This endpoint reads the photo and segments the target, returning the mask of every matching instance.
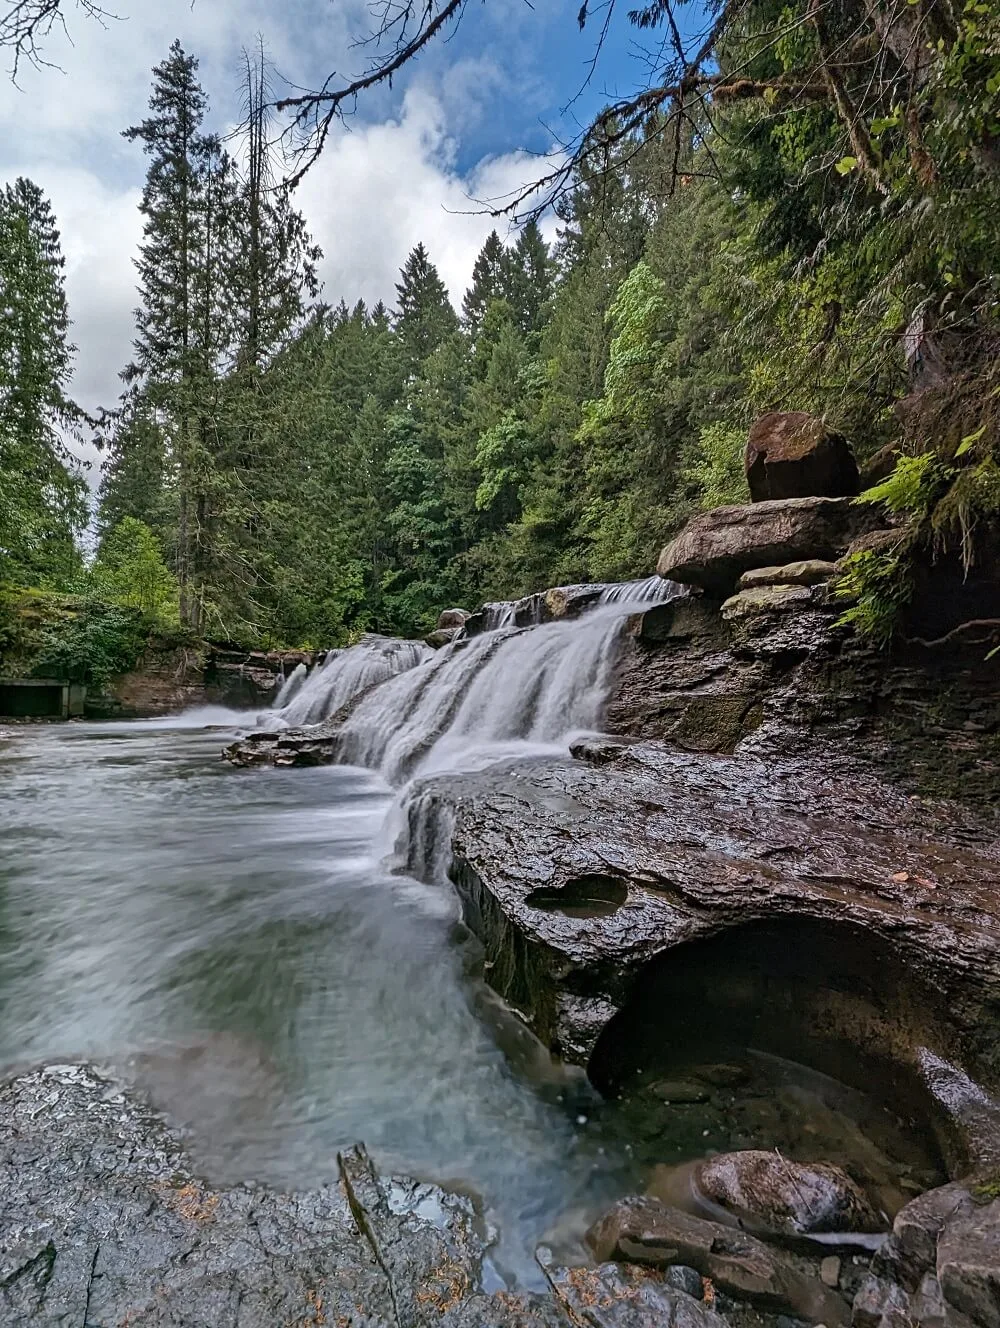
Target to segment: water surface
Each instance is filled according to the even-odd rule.
[[[499,1263],[522,1280],[531,1279],[530,1249],[564,1213],[614,1192],[617,1161],[586,1135],[559,1082],[536,1083],[517,1077],[474,1009],[480,998],[451,891],[391,874],[381,863],[390,792],[373,773],[351,768],[238,771],[218,758],[233,729],[188,727],[234,717],[207,712],[174,721],[17,727],[0,739],[4,797],[0,814],[0,1066],[88,1057],[127,1071],[187,1130],[196,1160],[216,1181],[259,1180],[287,1187],[307,1187],[336,1177],[336,1150],[362,1138],[382,1168],[460,1185],[481,1196],[504,1237]]]

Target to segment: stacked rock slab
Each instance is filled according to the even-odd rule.
[[[747,505],[716,508],[692,519],[678,537],[662,551],[656,570],[662,577],[699,588],[714,598],[725,598],[733,593],[742,574],[756,570],[815,560],[832,561],[841,556],[853,541],[885,522],[873,508],[855,504],[851,499],[814,496],[767,501]]]

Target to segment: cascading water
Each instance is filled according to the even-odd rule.
[[[308,674],[308,669],[305,663],[301,661],[283,681],[275,697],[272,709],[281,710],[287,705],[300,689]]]
[[[297,727],[319,723],[335,714],[338,710],[364,691],[422,663],[432,653],[423,643],[373,635],[367,637],[350,649],[330,652],[321,666],[313,670],[288,698],[282,695],[266,719],[269,724],[277,720],[282,727]]]
[[[610,604],[626,602],[634,604],[646,604],[664,602],[677,596],[683,588],[657,575],[648,578],[608,585],[603,588],[599,600],[601,604]]]
[[[654,586],[642,581],[634,597],[626,590],[576,620],[561,619],[526,629],[499,628],[468,641],[457,641],[420,666],[374,690],[358,706],[342,728],[341,760],[376,769],[393,785],[415,775],[481,766],[509,755],[564,751],[573,735],[599,727],[622,626],[629,615],[654,600]],[[675,598],[683,589],[657,577],[656,599]]]

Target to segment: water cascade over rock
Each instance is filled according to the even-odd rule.
[[[535,595],[515,606],[518,626],[494,604],[473,617],[507,624],[469,636],[464,632],[435,652],[418,643],[373,637],[327,658],[283,709],[265,717],[269,728],[277,718],[283,735],[257,735],[228,749],[227,756],[238,763],[314,764],[333,760],[374,769],[396,786],[419,773],[477,769],[512,755],[567,754],[572,739],[600,728],[624,624],[633,614],[683,594],[683,588],[658,576],[619,585],[562,587]],[[533,626],[519,625],[528,605]],[[337,713],[354,700],[358,702],[346,717]],[[284,732],[301,726],[301,735]],[[335,717],[338,722],[314,728]]]
[[[547,754],[566,747],[573,736],[599,727],[623,622],[636,606],[675,597],[682,589],[656,576],[646,581],[602,588],[601,605],[576,620],[557,620],[529,629],[503,628],[451,646],[430,663],[371,692],[350,716],[341,732],[341,760],[378,769],[393,784],[418,772],[476,768],[508,755],[526,754],[525,747]]]
[[[331,651],[323,662],[306,679],[297,668],[282,688],[273,711],[266,717],[269,724],[276,722],[285,728],[319,723],[331,717],[345,705],[366,690],[420,664],[430,655],[431,651],[420,642],[370,635],[349,649]],[[292,686],[297,674],[299,681]]]

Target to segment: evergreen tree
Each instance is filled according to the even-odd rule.
[[[75,574],[80,562],[73,538],[86,520],[85,490],[78,467],[64,443],[63,432],[76,424],[80,415],[67,393],[72,360],[60,238],[50,205],[36,185],[22,177],[0,194],[0,573],[25,580],[58,583]]]
[[[505,297],[513,308],[519,326],[524,333],[539,333],[542,329],[547,305],[553,291],[553,267],[548,248],[536,221],[532,220],[523,229],[508,261],[508,281]]]
[[[401,271],[401,280],[396,284],[397,300],[395,328],[404,375],[407,379],[417,373],[420,366],[440,344],[444,338],[458,329],[458,319],[450,302],[446,287],[421,242],[410,253]]]
[[[489,305],[494,301],[507,298],[510,286],[510,258],[497,233],[494,229],[485,242],[474,264],[471,283],[463,299],[463,324],[474,341],[481,330]]]
[[[207,524],[212,465],[209,417],[217,355],[215,305],[218,296],[219,257],[213,238],[213,209],[219,206],[213,179],[219,160],[218,142],[201,130],[208,100],[196,78],[198,62],[175,41],[166,60],[155,68],[149,118],[123,132],[127,140],[140,142],[150,159],[141,205],[144,218],[144,237],[136,264],[139,276],[140,305],[136,312],[135,358],[126,379],[141,392],[161,424],[177,486],[177,527],[174,558],[179,585],[182,622],[196,630],[201,626],[204,608]]]

